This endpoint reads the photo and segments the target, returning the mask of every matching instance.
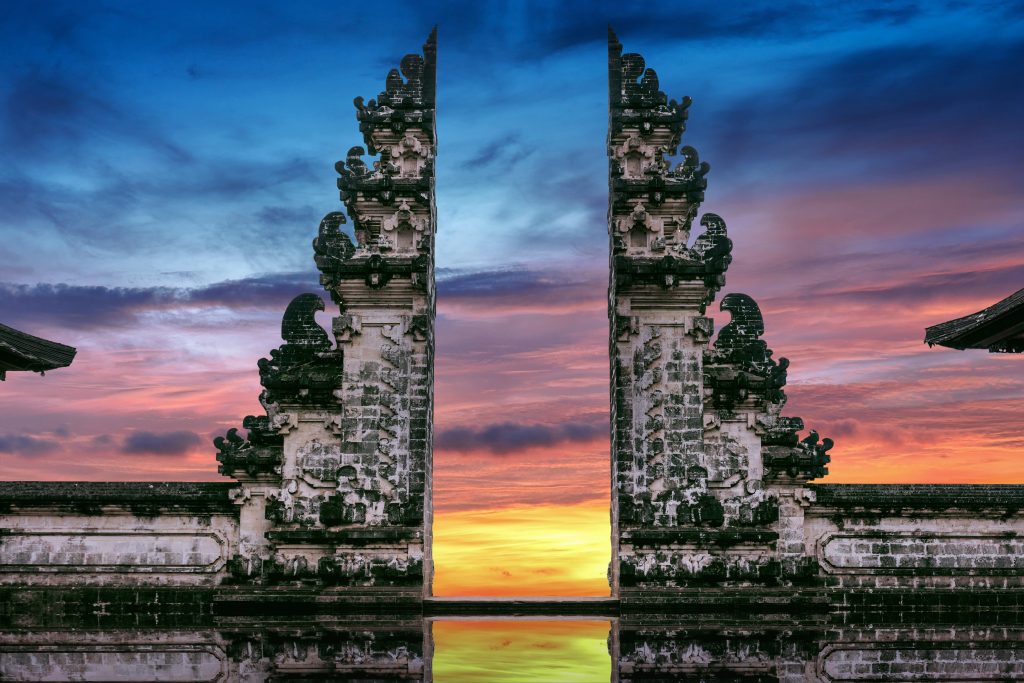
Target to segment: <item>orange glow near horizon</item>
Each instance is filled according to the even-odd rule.
[[[609,590],[606,574],[611,554],[610,537],[609,500],[604,498],[573,505],[546,504],[486,510],[457,511],[436,514],[433,528],[435,575],[433,593],[438,596],[476,595],[487,596],[608,596]]]

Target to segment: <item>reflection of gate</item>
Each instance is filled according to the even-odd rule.
[[[207,616],[171,628],[139,628],[139,623],[164,624],[175,622],[174,601],[155,602],[126,619],[126,605],[113,603],[105,617],[66,612],[70,595],[51,592],[47,608],[27,610],[22,595],[9,604],[19,627],[0,632],[0,679],[7,681],[64,680],[259,681],[316,678],[401,681],[608,680],[624,683],[655,680],[744,680],[819,683],[850,681],[1006,681],[1024,678],[1023,631],[1019,624],[999,625],[989,614],[960,615],[959,625],[891,610],[826,623],[815,617],[756,618],[721,615],[649,615],[640,619],[572,616],[531,619],[504,618],[479,610],[469,618],[322,615],[267,618],[256,614],[240,617]]]

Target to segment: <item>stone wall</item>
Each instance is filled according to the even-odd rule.
[[[1024,581],[1024,487],[998,485],[815,485],[809,487],[811,502],[804,510],[805,553],[814,560],[825,583],[836,588],[936,588],[959,589],[1021,588]]]
[[[227,566],[239,543],[238,507],[228,498],[228,484],[138,483],[0,482],[0,584],[95,585],[133,583],[159,585],[218,585],[227,575]]]

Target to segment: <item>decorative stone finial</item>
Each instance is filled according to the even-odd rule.
[[[658,128],[669,130],[673,141],[670,146],[673,151],[684,130],[691,99],[685,96],[678,102],[661,91],[657,74],[654,69],[646,67],[645,59],[637,53],[622,54],[622,46],[609,26],[609,60],[610,132],[616,134],[628,128],[635,129],[643,136],[649,136]]]
[[[261,359],[258,364],[265,398],[268,403],[336,405],[338,401],[333,392],[340,388],[342,381],[341,353],[332,352],[328,335],[315,320],[315,313],[324,310],[323,300],[316,294],[303,294],[296,297],[288,306],[282,320],[282,336],[286,343],[271,352],[269,359]]]

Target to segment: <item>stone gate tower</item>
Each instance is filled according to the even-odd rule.
[[[759,336],[764,330],[757,304],[744,294],[729,294],[720,305],[733,316],[710,347],[714,324],[704,313],[724,283],[732,248],[723,218],[707,212],[698,220],[703,231],[691,240],[691,230],[703,199],[709,167],[689,145],[679,148],[690,100],[669,100],[659,88],[657,75],[638,54],[624,54],[615,34],[609,33],[609,215],[610,261],[609,304],[612,408],[612,560],[609,579],[624,604],[697,586],[774,584],[799,571],[798,561],[779,561],[787,555],[780,543],[779,491],[766,487],[774,445],[780,446],[779,462],[793,463],[791,485],[823,473],[828,444],[797,443],[796,433],[803,425],[799,418],[780,418],[787,360],[775,361]]]
[[[304,581],[320,586],[345,586],[348,592],[391,593],[417,599],[429,593],[431,570],[431,452],[435,300],[433,255],[436,218],[434,194],[436,29],[419,54],[408,55],[387,76],[385,90],[375,99],[355,98],[356,114],[366,147],[354,146],[336,166],[341,199],[353,224],[356,244],[340,228],[347,220],[344,212],[326,214],[313,245],[322,284],[339,310],[328,335],[313,317],[326,306],[317,294],[303,294],[290,303],[282,324],[283,345],[259,363],[266,416],[245,418],[246,441],[233,431],[217,442],[221,472],[238,480],[236,495],[240,506],[240,545],[231,567],[239,582],[267,583]]]

